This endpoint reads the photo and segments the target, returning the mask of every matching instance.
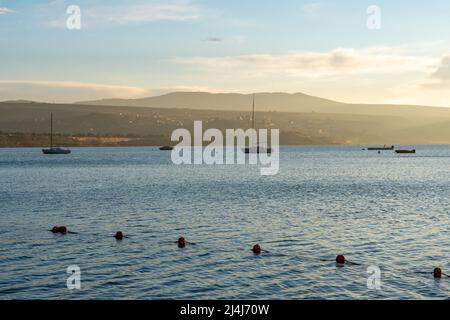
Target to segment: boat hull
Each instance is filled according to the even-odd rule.
[[[395,152],[398,154],[415,154],[416,152],[416,150],[396,150]]]
[[[42,152],[45,154],[55,155],[60,154],[70,154],[71,152],[71,150],[65,149],[60,149],[52,148],[50,149],[42,149]]]
[[[394,150],[394,146],[390,146],[392,147],[371,147],[367,148],[367,150],[372,151],[377,151],[390,150]]]

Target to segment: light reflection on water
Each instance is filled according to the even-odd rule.
[[[418,154],[401,156],[388,152],[381,153],[362,151],[360,147],[282,147],[279,175],[262,177],[258,166],[173,166],[170,161],[170,152],[162,152],[154,148],[96,148],[74,149],[70,156],[43,156],[38,149],[0,149],[0,271],[0,298],[51,299],[69,298],[124,299],[332,299],[365,298],[386,299],[449,298],[450,279],[434,280],[430,274],[421,274],[439,265],[449,274],[450,146],[418,146]],[[66,267],[75,264],[79,265],[82,273],[82,291],[69,291],[66,287]],[[382,291],[368,291],[366,267],[378,265],[382,272]],[[337,268],[333,259],[340,253],[363,265]],[[54,235],[46,230],[55,225],[64,225],[80,234]],[[181,250],[173,243],[181,234],[197,244]],[[249,250],[254,243],[261,243],[270,253],[255,257]],[[120,229],[130,237],[119,243],[111,235]]]

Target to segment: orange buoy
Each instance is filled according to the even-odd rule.
[[[116,240],[122,240],[124,237],[123,233],[121,231],[117,231],[115,235],[114,236]]]
[[[345,256],[341,255],[338,255],[336,258],[336,263],[341,264],[345,264],[346,261]]]
[[[186,245],[186,241],[184,237],[179,237],[179,240],[178,238],[177,242],[179,248],[184,248]]]
[[[260,254],[262,250],[261,246],[259,244],[255,244],[252,249],[253,253],[256,254]]]
[[[433,272],[434,279],[435,278],[441,278],[442,276],[442,269],[440,268],[435,268]]]

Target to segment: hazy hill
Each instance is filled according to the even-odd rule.
[[[76,104],[96,105],[119,106],[151,107],[164,108],[182,108],[206,110],[222,110],[247,111],[251,109],[253,94],[219,93],[215,94],[203,92],[175,92],[159,96],[137,99],[109,99],[94,101],[77,102]],[[337,102],[316,97],[309,96],[301,93],[294,94],[278,93],[257,93],[255,96],[255,101],[258,111],[309,112],[314,109],[320,113],[324,107],[328,112],[341,104]]]
[[[54,113],[54,126],[57,133],[69,135],[87,136],[115,136],[144,137],[153,144],[164,144],[174,129],[183,127],[190,129],[194,120],[203,120],[205,129],[210,128],[248,128],[251,124],[250,115],[252,96],[235,94],[181,93],[175,93],[157,97],[134,100],[106,100],[81,104],[53,104],[18,101],[0,103],[0,132],[9,133],[44,134],[48,132],[50,112]],[[256,125],[260,128],[280,128],[282,144],[327,144],[342,143],[365,144],[408,144],[431,143],[450,143],[450,108],[440,108],[413,106],[365,105],[346,104],[300,94],[262,93],[256,95]],[[96,105],[105,103],[123,106]],[[139,106],[130,106],[134,104],[142,104]]]
[[[376,115],[385,116],[398,116],[412,118],[433,118],[431,121],[440,116],[449,117],[449,109],[445,108],[418,106],[390,105],[360,104],[348,104],[312,96],[301,93],[290,94],[286,93],[256,93],[255,96],[256,111],[297,112],[316,112],[321,113],[344,114]],[[219,93],[215,94],[202,92],[175,92],[159,96],[137,99],[109,99],[93,101],[78,102],[75,104],[113,106],[124,106],[162,108],[182,108],[204,110],[251,111],[252,99],[253,94]]]

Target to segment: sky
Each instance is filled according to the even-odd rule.
[[[155,0],[148,1],[86,0],[35,0],[0,0],[0,100],[22,99],[52,102],[69,102],[108,98],[137,98],[177,91],[238,92],[299,92],[350,103],[386,103],[450,106],[450,2],[446,0],[373,0],[319,1],[281,0]],[[80,29],[67,28],[67,22],[74,23],[74,11],[66,12],[73,4],[80,9]],[[380,28],[368,28],[368,20],[376,23]],[[376,12],[367,9],[374,6],[380,10]]]

